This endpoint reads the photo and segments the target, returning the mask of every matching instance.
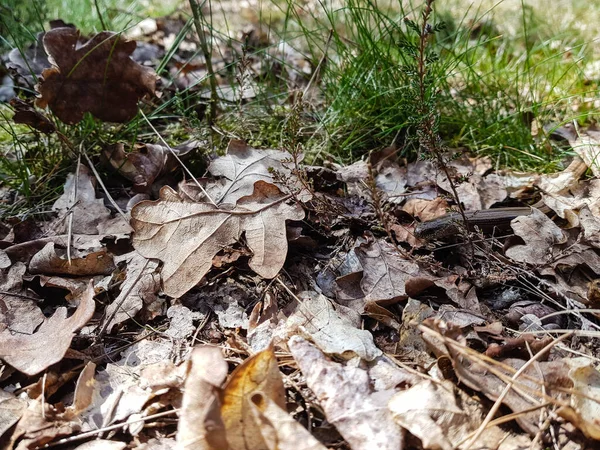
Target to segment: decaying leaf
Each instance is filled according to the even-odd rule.
[[[12,334],[10,329],[3,330],[0,334],[0,358],[18,370],[28,375],[35,375],[63,358],[70,345],[75,332],[85,325],[91,318],[95,310],[94,291],[92,283],[90,283],[87,290],[81,296],[79,305],[73,315],[67,318],[67,310],[63,306],[57,309],[54,315],[44,321],[36,332],[28,335],[20,334]]]
[[[135,42],[126,40],[116,33],[106,31],[99,33],[83,45],[78,48],[79,31],[71,28],[57,28],[47,32],[43,37],[44,46],[54,65],[42,72],[42,80],[38,86],[41,96],[35,103],[42,108],[48,106],[59,119],[66,123],[71,124],[81,121],[85,112],[89,112],[100,120],[111,122],[127,122],[137,114],[137,102],[146,95],[154,94],[157,77],[153,70],[135,63],[130,57],[136,46]]]
[[[78,175],[69,174],[66,181],[63,195],[57,199],[52,208],[59,216],[57,220],[61,223],[62,229],[66,232],[68,228],[68,215],[72,213],[72,233],[77,233],[89,235],[102,234],[121,234],[128,233],[132,230],[127,223],[120,217],[111,218],[111,214],[102,199],[96,198],[95,187],[96,180],[90,170],[84,165],[80,165]]]
[[[166,147],[162,145],[148,144],[136,146],[136,150],[126,154],[124,144],[120,143],[104,148],[102,155],[111,166],[119,173],[126,178],[134,182],[134,188],[139,192],[145,192],[150,190],[155,180],[179,167],[179,163],[173,155],[174,152],[181,159],[189,155],[191,151],[198,147],[198,141],[190,141],[171,148],[171,151]]]
[[[10,104],[16,110],[12,120],[16,123],[20,123],[28,125],[33,128],[46,134],[54,133],[56,129],[53,123],[39,111],[35,110],[33,106],[16,97],[11,100]]]
[[[228,448],[225,432],[225,426],[220,414],[220,405],[219,394],[228,372],[228,366],[219,348],[208,346],[199,346],[194,349],[191,355],[182,404],[182,409],[178,425],[177,442],[182,449],[188,450],[219,450]]]
[[[282,194],[276,186],[262,181],[256,181],[252,195],[240,198],[235,207],[230,209],[220,208],[210,203],[183,202],[172,189],[165,187],[160,191],[160,199],[156,201],[145,201],[138,204],[132,210],[132,225],[134,229],[133,244],[137,251],[147,258],[157,258],[164,262],[162,272],[164,294],[178,298],[196,285],[211,268],[213,258],[221,249],[234,243],[245,233],[246,241],[253,254],[249,264],[256,273],[265,278],[274,278],[284,264],[287,253],[286,220],[301,220],[305,213],[298,204],[287,202],[290,197]]]
[[[97,429],[121,421],[144,417],[156,411],[153,401],[159,402],[159,409],[169,405],[159,400],[162,394],[168,399],[171,392],[170,398],[175,402],[179,402],[179,390],[183,385],[185,377],[185,366],[173,363],[170,359],[174,346],[167,340],[143,340],[124,350],[121,358],[114,362],[108,363],[104,370],[98,370],[93,380],[87,380],[93,392],[82,390],[80,397],[82,403],[91,396],[92,402],[89,408],[79,415],[79,421],[90,429]],[[135,430],[136,424],[132,424],[130,430]]]
[[[424,449],[434,449],[451,450],[465,448],[471,434],[476,431],[481,424],[486,413],[480,403],[456,387],[452,381],[435,382],[430,380],[425,380],[408,389],[396,393],[389,403],[389,407],[397,423],[420,439]],[[474,448],[494,448],[500,450],[512,450],[518,448],[530,448],[531,440],[526,436],[513,434],[496,427],[488,427],[475,443]]]
[[[0,390],[0,439],[2,439],[3,435],[16,423],[18,422],[27,407],[27,403],[26,400],[18,398],[12,394],[3,390]]]
[[[392,245],[383,240],[377,240],[369,236],[366,241],[355,248],[355,252],[363,268],[363,277],[360,284],[367,300],[388,304],[408,299],[405,289],[405,282],[419,273],[419,266],[415,263],[402,257],[399,251]]]
[[[596,178],[600,176],[600,132],[595,130],[588,129],[584,131],[580,131],[579,135],[575,141],[571,143],[573,148],[585,163],[585,164],[592,172]]]
[[[45,402],[41,398],[31,402],[23,415],[19,421],[9,443],[6,448],[18,450],[28,450],[34,448],[40,448],[58,438],[71,435],[80,431],[81,425],[65,417],[63,411]]]
[[[386,449],[397,450],[402,448],[403,439],[401,429],[394,421],[387,407],[390,392],[373,392],[371,380],[367,371],[354,365],[343,365],[330,360],[314,346],[300,336],[294,336],[287,342],[293,356],[305,377],[307,385],[315,394],[329,422],[333,424],[354,450]]]
[[[9,329],[14,333],[27,335],[33,333],[37,328],[45,319],[44,315],[37,305],[37,298],[34,294],[23,287],[23,277],[26,271],[25,265],[18,262],[11,266],[6,274],[0,271],[0,307],[1,312],[0,317],[0,330]]]
[[[292,173],[291,155],[287,152],[278,150],[269,150],[255,149],[249,146],[244,141],[232,140],[227,148],[227,154],[214,160],[209,166],[208,170],[214,177],[221,177],[222,183],[216,183],[209,187],[209,193],[217,204],[235,203],[240,199],[253,193],[253,187],[258,180],[277,184],[275,177],[277,173],[284,179],[297,184],[297,180]],[[304,201],[310,199],[310,194],[303,191],[299,198]],[[278,185],[283,191],[285,186]]]
[[[596,440],[600,440],[600,374],[590,359],[583,357],[577,358],[566,358],[565,361],[569,369],[568,376],[573,383],[574,391],[571,397],[571,408],[561,408],[558,413],[569,420],[587,436]]]
[[[237,367],[231,375],[222,395],[221,413],[227,434],[227,440],[231,450],[242,450],[265,449],[271,448],[266,443],[260,429],[262,423],[254,421],[253,408],[253,399],[255,394],[260,394],[271,400],[281,409],[285,409],[285,392],[281,375],[273,349],[268,348],[245,360],[243,364]]]
[[[104,321],[106,328],[110,331],[112,327],[127,320],[133,319],[140,310],[146,305],[152,305],[157,299],[157,295],[160,288],[160,279],[157,272],[158,264],[156,261],[150,261],[135,251],[118,257],[118,261],[122,261],[126,262],[126,275],[119,294],[106,309]],[[151,318],[155,314],[150,313],[147,317]]]
[[[364,360],[371,361],[382,354],[373,341],[373,337],[368,331],[357,328],[335,311],[330,301],[324,296],[315,292],[302,292],[297,295],[302,300],[293,315],[289,317],[286,325],[289,335],[296,333],[310,336],[311,340],[326,354],[349,358],[358,355]]]
[[[86,254],[80,257],[73,258],[69,261],[66,257],[60,257],[54,243],[50,242],[41,250],[32,257],[29,266],[30,273],[36,274],[40,273],[47,274],[53,274],[75,276],[98,275],[107,275],[113,272],[115,268],[113,257],[105,248],[98,251]]]
[[[269,450],[326,450],[326,448],[316,439],[301,425],[271,399],[261,392],[255,392],[251,398],[251,407],[255,422],[259,425],[259,429]]]
[[[515,261],[526,262],[532,264],[540,264],[548,262],[552,256],[552,250],[556,244],[561,244],[566,242],[566,238],[562,230],[552,221],[538,210],[534,209],[530,215],[516,218],[511,224],[515,234],[521,237],[525,241],[525,245],[516,245],[506,250],[506,255]]]

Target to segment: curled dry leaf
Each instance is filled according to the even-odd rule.
[[[40,398],[30,402],[25,412],[17,424],[10,441],[3,447],[18,450],[26,450],[45,447],[44,445],[64,436],[69,436],[80,431],[81,427],[79,423],[73,421],[62,412],[60,408],[56,408]]]
[[[124,145],[120,143],[106,147],[103,151],[102,155],[111,166],[120,174],[134,183],[134,188],[139,192],[145,192],[151,189],[154,182],[157,178],[170,172],[179,167],[179,163],[173,155],[173,153],[177,154],[180,159],[186,156],[200,144],[196,141],[190,141],[174,147],[170,150],[163,145],[145,144],[135,149],[137,150],[126,154]]]
[[[430,380],[425,380],[408,389],[397,393],[389,402],[389,407],[397,423],[420,439],[424,449],[434,449],[453,450],[459,448],[465,448],[471,434],[476,431],[483,421],[485,411],[479,402],[456,387],[452,381],[435,382]],[[531,441],[527,436],[510,434],[496,426],[487,427],[475,444],[474,448],[495,448],[499,450],[511,450],[517,448],[529,448]]]
[[[262,181],[256,181],[252,195],[239,199],[236,206],[230,209],[220,208],[210,203],[199,203],[185,202],[171,189],[165,186],[160,193],[160,199],[156,201],[145,201],[138,204],[132,210],[132,225],[134,229],[133,244],[137,251],[147,258],[156,258],[163,261],[162,277],[164,293],[172,297],[180,297],[196,285],[211,268],[214,256],[225,247],[234,244],[244,232],[248,246],[253,253],[248,266],[265,279],[275,277],[283,265],[287,255],[286,220],[300,220],[305,217],[303,209],[296,203],[288,203],[290,196],[282,193],[275,185]]]
[[[33,274],[53,274],[75,276],[102,275],[109,275],[115,270],[115,266],[112,254],[105,249],[87,254],[85,256],[73,258],[69,261],[66,257],[62,257],[58,255],[53,242],[49,242],[46,246],[32,257],[29,266],[29,272]]]
[[[177,434],[177,441],[180,447],[185,450],[197,449],[210,450],[219,450],[228,448],[225,432],[225,426],[220,414],[220,407],[219,394],[228,372],[228,366],[219,348],[210,346],[199,346],[194,349],[191,355],[185,386]]]
[[[578,132],[579,135],[575,141],[571,142],[573,149],[581,158],[597,179],[600,175],[600,132],[589,129],[588,130]]]
[[[43,133],[48,134],[54,133],[56,129],[53,123],[45,116],[31,105],[20,99],[15,97],[10,102],[11,106],[16,110],[12,120],[16,123],[25,124]]]
[[[256,405],[253,401],[258,399],[254,394],[259,394],[271,400],[280,408],[285,410],[285,392],[283,382],[276,357],[272,348],[268,348],[247,359],[233,371],[222,395],[221,413],[226,431],[230,450],[247,450],[271,448],[272,446],[267,445],[261,431],[261,422],[255,421],[253,410]]]
[[[572,381],[574,390],[571,399],[571,408],[561,408],[557,413],[569,420],[587,436],[596,440],[600,440],[600,374],[590,359],[583,357],[577,358],[565,358],[564,360],[569,369],[568,374],[569,379]]]
[[[349,444],[353,450],[368,450],[372,449],[389,450],[403,449],[402,431],[394,421],[387,407],[387,397],[381,392],[373,392],[372,382],[367,371],[349,364],[345,366],[330,360],[314,346],[300,336],[293,336],[288,342],[289,349],[306,379],[307,386],[313,391],[325,413],[327,420],[332,423]]]
[[[512,221],[511,225],[516,235],[521,237],[525,241],[525,245],[516,245],[506,250],[506,255],[515,261],[524,262],[531,264],[542,264],[548,262],[552,256],[551,252],[555,245],[564,243],[566,238],[562,230],[551,220],[537,209],[533,209],[532,213],[526,216],[518,217]]]
[[[261,392],[257,392],[251,396],[251,403],[252,413],[267,446],[268,450],[326,450],[326,448],[316,439],[308,431],[272,400]]]
[[[73,315],[67,318],[67,310],[63,306],[57,309],[54,315],[44,321],[36,332],[30,335],[14,334],[7,328],[0,333],[0,358],[18,370],[30,376],[38,373],[61,360],[69,348],[75,332],[84,326],[92,318],[95,308],[93,284],[90,282],[86,291],[81,295],[79,305]]]
[[[79,31],[71,28],[57,28],[47,32],[43,37],[44,46],[54,65],[42,72],[42,80],[37,88],[41,96],[36,102],[37,106],[44,108],[48,106],[57,117],[65,123],[72,124],[81,121],[85,112],[89,112],[100,120],[111,122],[127,122],[137,114],[137,102],[146,95],[154,94],[157,77],[153,70],[135,63],[130,57],[136,46],[135,42],[126,40],[116,33],[105,31],[100,33],[78,48]]]

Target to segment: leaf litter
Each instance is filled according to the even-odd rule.
[[[449,163],[447,174],[430,161],[399,161],[388,151],[347,167],[307,167],[297,149],[259,149],[233,138],[225,155],[208,158],[208,142],[190,141],[171,148],[164,143],[140,142],[130,152],[118,141],[103,148],[101,159],[107,171],[126,181],[115,204],[126,205],[118,215],[92,170],[79,163],[53,207],[53,216],[29,227],[7,224],[0,246],[0,436],[14,449],[38,448],[46,444],[96,448],[311,449],[432,448],[591,448],[599,438],[600,381],[597,369],[598,306],[600,199],[596,178],[582,178],[587,167],[597,176],[598,133],[592,129],[576,134],[563,130],[578,157],[561,173],[541,175],[494,171],[491,160],[463,154]],[[129,56],[156,63],[171,34],[139,47],[116,33],[103,32],[88,39],[64,24],[45,33],[24,56],[10,58],[26,83],[23,58],[31,59],[40,77],[38,107],[47,107],[63,123],[77,123],[87,111],[102,121],[127,122],[137,113],[139,99],[155,94],[157,76]],[[415,223],[444,216],[452,206],[449,174],[467,211],[532,202],[540,196],[552,214],[537,211],[511,221],[512,235],[506,238],[473,230],[469,244],[456,235],[450,242],[425,242],[414,235]],[[44,133],[55,133],[54,124],[31,104],[15,103],[18,121]],[[208,169],[204,178],[179,180],[179,162],[197,151]],[[174,84],[190,87],[204,69],[197,60],[185,68],[173,68]],[[197,44],[183,40],[193,55]],[[138,33],[158,34],[158,26]]]

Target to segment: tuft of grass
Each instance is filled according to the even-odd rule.
[[[532,121],[541,126],[556,126],[574,120],[588,124],[596,119],[598,110],[591,99],[599,84],[584,73],[599,46],[571,23],[568,28],[557,27],[557,22],[546,18],[547,8],[532,8],[519,1],[507,0],[495,3],[481,1],[478,10],[460,0],[438,4],[432,23],[446,22],[447,27],[430,46],[440,59],[430,66],[429,86],[437,90],[435,107],[440,113],[439,132],[449,145],[466,147],[474,152],[491,155],[499,165],[526,170],[550,171],[559,167],[564,154],[547,140],[547,134],[532,135]],[[317,136],[312,145],[347,163],[375,148],[396,144],[409,156],[414,150],[414,130],[411,118],[419,107],[411,93],[414,71],[405,43],[414,43],[402,19],[417,16],[420,5],[409,2],[384,2],[349,0],[342,3],[322,3],[315,9],[313,4],[302,7],[291,1],[282,3],[274,2],[285,13],[287,36],[296,34],[292,41],[314,61],[323,54],[328,33],[333,32],[333,44],[328,50],[328,59],[321,87],[325,105],[319,112],[318,120],[325,132]],[[600,7],[585,3],[594,17],[600,14]]]

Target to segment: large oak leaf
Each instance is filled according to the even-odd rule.
[[[114,32],[104,31],[96,35],[82,46],[78,47],[79,31],[72,28],[64,28],[52,29],[45,34],[43,40],[44,46],[53,63],[53,67],[43,70],[42,79],[37,88],[41,96],[35,104],[42,108],[48,106],[59,119],[68,124],[78,123],[82,119],[85,112],[89,112],[100,120],[111,122],[127,122],[137,114],[137,103],[143,96],[154,94],[157,77],[152,69],[137,64],[130,57],[136,47],[135,41],[127,41]]]
[[[291,195],[284,195],[276,186],[264,181],[256,181],[252,195],[240,198],[235,207],[223,205],[218,207],[211,203],[183,201],[172,189],[165,187],[161,189],[159,201],[143,201],[135,206],[131,213],[134,231],[133,244],[137,251],[145,257],[160,259],[164,264],[162,270],[163,290],[168,296],[179,297],[196,285],[211,268],[213,258],[220,250],[234,243],[245,233],[247,244],[253,254],[249,264],[256,273],[265,278],[274,278],[283,265],[287,254],[286,220],[300,220],[304,218],[304,211],[297,203],[288,203]]]

